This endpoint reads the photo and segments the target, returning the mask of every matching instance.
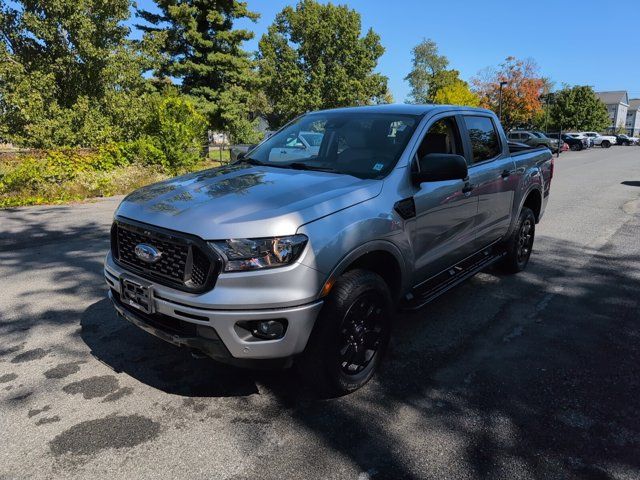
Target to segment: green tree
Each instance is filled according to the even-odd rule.
[[[549,121],[551,128],[556,129],[584,131],[604,131],[611,123],[606,107],[603,102],[599,100],[590,86],[564,86],[561,90],[555,93],[549,103]]]
[[[418,104],[433,103],[437,103],[436,98],[439,91],[447,87],[460,89],[465,82],[459,79],[459,72],[456,70],[448,69],[449,61],[445,56],[439,54],[437,45],[433,40],[427,39],[416,45],[412,50],[412,70],[404,79],[410,83],[411,91],[409,95],[409,102]]]
[[[451,83],[441,88],[437,91],[434,99],[434,103],[441,104],[459,105],[466,106],[476,107],[480,105],[480,98],[470,90],[469,85],[463,81],[458,79]]]
[[[136,134],[139,123],[139,99],[146,85],[142,75],[146,60],[127,39],[129,29],[122,24],[130,15],[131,0],[115,0],[107,2],[103,0],[17,0],[11,4],[0,2],[0,135],[20,144],[38,147],[62,145],[92,146],[111,139],[118,139]]]
[[[259,43],[258,63],[263,85],[271,110],[269,117],[272,126],[279,126],[296,116],[309,110],[384,102],[389,99],[387,92],[387,77],[375,72],[378,60],[384,52],[379,36],[372,30],[361,36],[361,19],[359,13],[345,6],[330,4],[322,4],[314,0],[302,0],[294,7],[284,7]]]
[[[137,26],[144,31],[146,40],[159,45],[160,56],[153,73],[159,78],[177,78],[181,80],[182,91],[194,97],[200,109],[206,114],[211,128],[228,132],[238,141],[255,141],[254,116],[266,107],[266,102],[260,97],[258,80],[250,54],[242,49],[242,44],[253,37],[253,32],[245,29],[234,29],[233,25],[236,20],[248,18],[255,21],[259,16],[249,10],[246,2],[231,0],[155,0],[160,13],[138,10],[138,15],[148,23]]]

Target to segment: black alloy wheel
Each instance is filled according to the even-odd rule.
[[[362,387],[372,378],[378,367],[389,343],[394,305],[391,293],[388,286],[381,276],[371,271],[362,269],[352,269],[339,276],[324,303],[305,350],[297,362],[297,368],[300,375],[321,397],[330,398],[350,393]]]
[[[525,218],[521,225],[518,235],[518,240],[517,253],[516,255],[518,263],[522,264],[526,264],[531,254],[534,237],[534,226],[531,218]]]
[[[531,208],[523,207],[519,215],[518,221],[512,232],[504,244],[505,254],[502,263],[503,270],[509,273],[517,273],[523,271],[527,266],[532,253],[535,235],[535,230],[536,218]]]
[[[338,361],[341,371],[347,375],[356,375],[362,372],[379,352],[385,328],[384,303],[375,292],[370,291],[365,293],[355,300],[346,312],[341,325]]]

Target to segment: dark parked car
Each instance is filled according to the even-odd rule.
[[[536,147],[544,146],[556,152],[561,143],[556,139],[550,138],[540,132],[527,131],[521,130],[515,130],[507,133],[508,140],[511,142],[516,142],[525,144],[535,148]]]
[[[638,140],[634,137],[628,137],[630,136],[623,134],[619,134],[621,135],[616,135],[617,144],[619,145],[623,145],[627,146],[636,144]]]
[[[563,141],[569,145],[570,150],[575,151],[579,151],[587,148],[583,139],[576,138],[570,135],[566,134],[562,134],[561,137]]]

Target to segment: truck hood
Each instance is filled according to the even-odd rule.
[[[382,180],[363,180],[349,175],[240,164],[227,166],[193,173],[141,188],[126,197],[116,211],[116,215],[161,227],[195,235],[207,240],[235,238],[251,238],[288,235],[294,234],[301,225],[377,196],[382,188]]]

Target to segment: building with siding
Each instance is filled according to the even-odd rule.
[[[596,96],[606,105],[611,121],[611,123],[608,129],[612,132],[622,128],[625,128],[627,123],[627,116],[629,105],[628,95],[626,91],[608,91],[606,92],[596,92]]]
[[[630,99],[629,102],[629,107],[627,113],[627,117],[626,126],[629,135],[634,136],[640,136],[640,99]]]

